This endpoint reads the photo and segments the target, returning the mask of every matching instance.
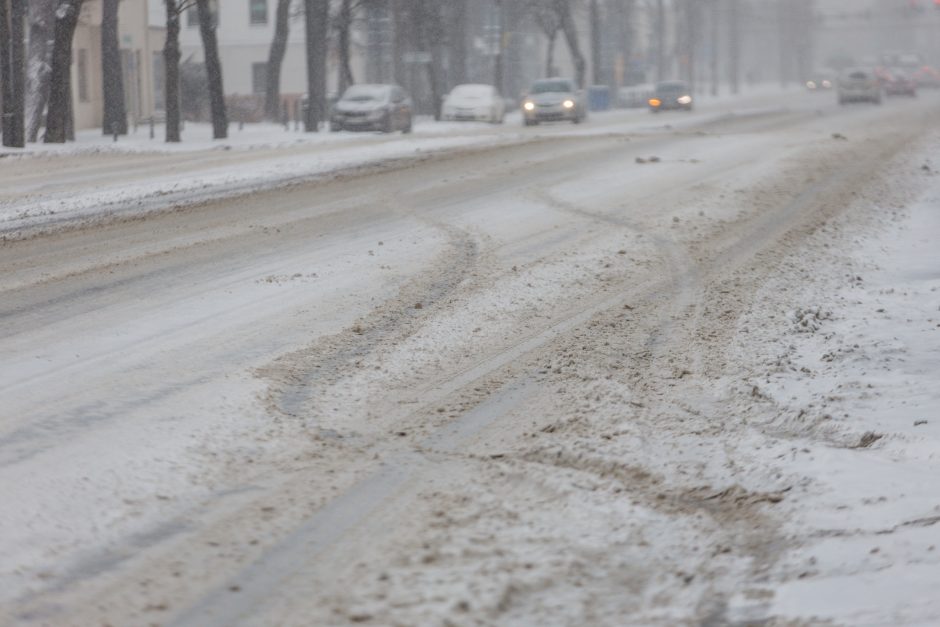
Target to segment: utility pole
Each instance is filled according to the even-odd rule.
[[[710,67],[709,71],[711,79],[711,96],[718,96],[720,88],[719,65],[719,45],[720,39],[719,30],[720,0],[710,0],[709,24],[710,28],[710,40],[709,47],[710,57],[709,61]]]
[[[729,4],[729,35],[728,39],[729,43],[729,81],[731,88],[731,93],[737,95],[740,91],[740,0],[727,0]]]
[[[665,45],[666,33],[665,6],[664,0],[657,0],[656,31],[657,81],[662,81],[667,80],[666,73]]]

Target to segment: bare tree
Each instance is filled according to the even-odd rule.
[[[305,21],[307,76],[307,109],[305,113],[305,132],[318,132],[320,121],[326,117],[326,104],[327,42],[329,27],[329,0],[304,0],[305,14]]]
[[[2,82],[0,115],[2,113],[2,144],[9,147],[25,147],[24,115],[25,80],[24,35],[26,0],[0,0],[0,78]]]
[[[49,143],[64,143],[70,134],[71,106],[70,74],[72,55],[72,42],[79,17],[83,0],[60,0],[57,8],[52,53],[52,64],[50,78],[50,93],[44,142]]]
[[[10,44],[11,39],[10,24],[10,14],[11,8],[8,0],[0,0],[0,82],[0,122],[0,134],[2,134],[3,145],[9,146],[15,137],[12,129],[13,121],[13,115],[11,109],[14,99],[12,75],[13,77],[12,52]]]
[[[169,143],[181,142],[180,129],[180,60],[181,56],[179,40],[181,13],[192,7],[191,0],[164,0],[166,11],[166,37],[163,51],[165,78],[165,106],[166,118],[165,141]]]
[[[103,0],[102,7],[101,41],[102,57],[102,83],[104,107],[103,124],[103,131],[105,135],[116,133],[122,135],[127,134],[127,116],[124,97],[123,75],[118,37],[119,11],[119,0]]]
[[[216,19],[209,0],[196,0],[200,31],[204,53],[205,68],[207,76],[210,105],[214,139],[223,139],[227,137],[228,124],[223,84],[221,61],[219,60],[218,45],[216,35]]]
[[[545,66],[545,76],[551,76],[555,74],[554,59],[554,53],[557,36],[561,29],[559,17],[553,6],[545,0],[528,0],[526,10],[547,39],[547,46]]]
[[[348,86],[355,82],[351,66],[351,31],[354,20],[354,14],[359,5],[351,0],[341,0],[338,14],[335,21],[335,26],[338,37],[339,70],[338,75],[338,93],[342,94]]]
[[[27,80],[25,121],[26,129],[26,141],[36,143],[49,96],[50,83],[52,42],[54,36],[55,16],[58,0],[30,0],[28,12],[29,36],[27,63]]]
[[[277,121],[280,117],[280,86],[281,70],[287,47],[289,34],[289,24],[291,0],[278,0],[275,21],[275,32],[270,48],[266,70],[265,113],[265,117],[270,121]]]
[[[575,69],[575,78],[578,86],[582,88],[585,86],[586,70],[586,62],[580,48],[577,29],[571,10],[571,4],[569,0],[553,0],[553,5],[558,16],[561,29],[565,36]]]

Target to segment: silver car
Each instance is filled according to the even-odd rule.
[[[577,124],[586,119],[587,115],[587,108],[583,92],[577,88],[573,80],[565,78],[550,78],[538,80],[534,83],[522,103],[522,109],[525,125],[530,126],[545,121],[570,121]]]
[[[332,107],[330,118],[330,130],[335,132],[343,130],[371,130],[389,133],[398,130],[408,134],[411,130],[413,110],[412,101],[401,87],[394,85],[370,84],[357,84],[349,87],[343,95]]]
[[[881,81],[873,70],[865,68],[850,68],[843,71],[838,80],[838,100],[841,105],[851,102],[871,102],[875,104],[881,104],[883,91]]]

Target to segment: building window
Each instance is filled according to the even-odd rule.
[[[249,0],[250,23],[253,25],[264,25],[268,23],[268,4],[267,0]]]
[[[199,26],[199,18],[198,9],[193,5],[187,12],[187,26],[193,28]],[[213,27],[218,27],[219,19],[218,0],[209,0],[209,7],[212,18]]]
[[[267,72],[267,62],[252,63],[252,90],[254,94],[263,94],[266,92]]]
[[[88,77],[88,57],[86,49],[79,49],[77,60],[77,79],[78,97],[80,102],[89,102]]]

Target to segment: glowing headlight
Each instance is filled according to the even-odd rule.
[[[532,101],[528,101],[523,104],[523,108],[527,111],[532,111],[535,109],[535,105]]]
[[[822,82],[822,86],[827,89],[832,87],[832,85],[831,81],[827,80],[825,80]]]
[[[810,89],[815,89],[817,86],[817,84],[813,81],[807,81],[806,86]]]
[[[655,98],[651,98],[648,102],[650,106],[654,107],[658,107],[662,104],[660,100]]]
[[[688,95],[683,95],[677,99],[677,103],[684,105],[690,104],[692,101],[692,97]]]
[[[575,104],[572,100],[568,99],[563,102],[562,105],[564,108],[569,109],[574,108]]]

